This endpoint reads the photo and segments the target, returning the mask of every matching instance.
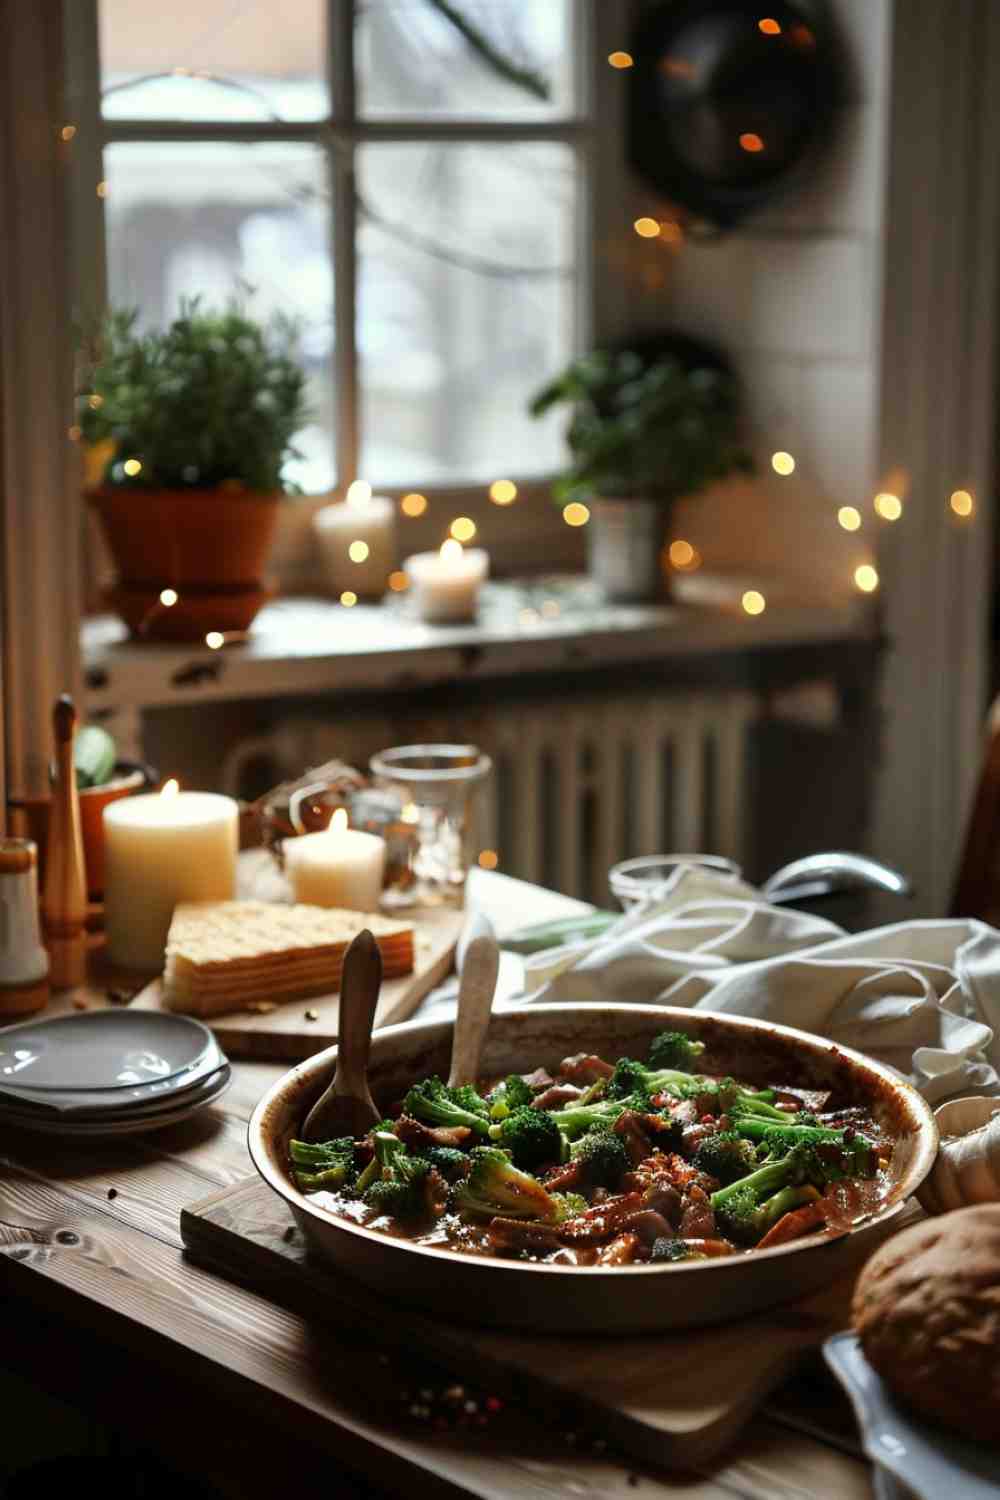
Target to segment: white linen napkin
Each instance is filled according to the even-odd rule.
[[[694,866],[680,866],[663,889],[598,939],[532,956],[524,962],[524,998],[534,1001],[625,1001],[659,1003],[755,1016],[820,1034],[874,1056],[894,1067],[934,1103],[960,1092],[1000,1092],[1000,932],[976,920],[911,921],[849,935],[830,921],[768,904],[758,890],[738,880]]]

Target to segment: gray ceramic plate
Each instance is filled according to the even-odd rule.
[[[140,1111],[169,1102],[177,1103],[190,1091],[206,1083],[228,1061],[213,1039],[213,1044],[196,1065],[174,1076],[126,1088],[117,1087],[100,1090],[40,1090],[0,1084],[0,1113],[9,1110],[42,1114],[48,1117],[76,1121]]]
[[[897,1403],[866,1359],[856,1335],[842,1332],[824,1343],[825,1359],[845,1388],[856,1413],[866,1454],[908,1488],[920,1500],[939,1500],[948,1495],[965,1500],[996,1500],[1000,1489],[1000,1455],[997,1451],[952,1435],[914,1416]]]
[[[202,1023],[187,1017],[161,1011],[87,1011],[68,1016],[28,1021],[0,1031],[0,1088],[10,1091],[21,1087],[41,1092],[118,1090],[171,1079],[197,1068],[216,1045],[211,1033]]]
[[[125,1112],[117,1116],[104,1115],[99,1118],[82,1120],[0,1108],[0,1125],[8,1125],[33,1132],[59,1136],[63,1141],[140,1133],[181,1122],[221,1098],[230,1085],[231,1076],[228,1064],[218,1070],[198,1088],[190,1090],[177,1099],[137,1112]]]

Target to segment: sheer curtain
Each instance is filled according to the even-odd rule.
[[[71,421],[72,323],[66,177],[72,143],[64,140],[63,68],[64,42],[61,6],[0,0],[0,214],[0,502],[3,520],[0,571],[4,747],[7,791],[20,796],[45,791],[51,746],[51,706],[59,691],[79,692],[80,508],[76,452],[67,435]]]

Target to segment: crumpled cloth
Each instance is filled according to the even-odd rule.
[[[825,919],[768,904],[759,891],[741,881],[694,866],[680,866],[663,888],[598,939],[540,954],[525,960],[524,998],[533,1001],[625,1001],[671,1005],[758,1017],[818,1034],[878,1058],[910,1080],[931,1104],[960,1093],[1000,1093],[1000,932],[975,919],[917,920],[849,934]]]

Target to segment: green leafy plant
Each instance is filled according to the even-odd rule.
[[[305,376],[294,356],[297,331],[294,322],[278,317],[265,327],[249,317],[237,298],[220,311],[203,309],[198,298],[182,302],[180,314],[165,330],[139,330],[136,309],[111,309],[95,335],[84,343],[76,400],[81,434],[86,444],[108,446],[102,483],[139,490],[241,488],[259,494],[289,489],[281,477],[285,462],[297,455],[292,439],[306,419]]]
[[[572,460],[567,471],[554,482],[553,491],[559,502],[599,496],[620,499],[646,499],[667,503],[697,492],[733,472],[752,473],[752,459],[740,442],[738,389],[734,377],[718,367],[687,366],[683,360],[666,353],[647,361],[633,350],[598,350],[579,358],[536,394],[528,410],[537,418],[559,404],[572,404],[573,414],[566,434]]]

